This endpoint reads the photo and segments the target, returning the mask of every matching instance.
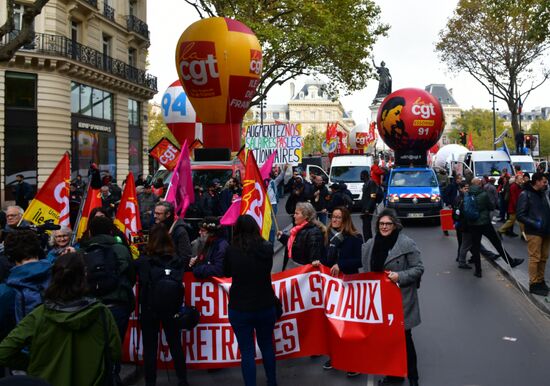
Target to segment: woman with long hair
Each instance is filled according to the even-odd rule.
[[[105,306],[96,299],[87,296],[87,289],[84,259],[80,253],[67,253],[58,257],[52,269],[51,283],[44,293],[44,302],[24,318],[0,344],[0,365],[5,365],[15,369],[23,369],[30,375],[44,379],[56,386],[89,386],[106,384],[106,377],[113,377],[113,364],[121,358],[121,344],[116,324],[112,315]],[[29,351],[28,357],[21,352],[26,346]],[[27,368],[20,366],[28,361]]]
[[[295,226],[291,229],[289,233],[278,232],[277,237],[281,243],[285,246],[285,252],[283,264],[283,270],[285,270],[289,260],[292,260],[294,266],[309,264],[320,261],[325,253],[325,247],[327,239],[325,226],[317,220],[316,212],[313,206],[308,202],[298,202],[294,212],[294,218]]]
[[[341,273],[346,275],[358,273],[359,268],[362,266],[361,257],[361,249],[363,242],[363,238],[354,225],[349,210],[344,207],[337,207],[333,210],[328,231],[329,244],[326,255],[322,256],[321,263],[331,269],[331,275],[337,276]],[[332,364],[330,358],[322,367],[327,370],[332,369]],[[347,372],[347,377],[353,377],[360,374],[357,372]]]
[[[226,277],[232,277],[232,284],[230,288],[228,310],[229,320],[235,333],[241,353],[241,367],[244,380],[246,386],[256,386],[256,373],[254,333],[261,351],[268,386],[276,386],[276,366],[273,342],[273,332],[276,319],[275,296],[271,283],[271,271],[273,263],[273,248],[272,244],[262,239],[258,225],[251,215],[241,215],[237,220],[234,230],[233,243],[227,250],[224,260],[224,272]]]
[[[421,254],[414,241],[402,232],[402,226],[393,209],[385,209],[380,213],[376,223],[376,235],[365,243],[362,248],[362,264],[364,272],[385,272],[390,280],[398,285],[401,291],[404,314],[407,360],[407,371],[410,386],[418,386],[417,356],[412,338],[411,329],[421,323],[417,291],[424,268],[421,258]],[[388,385],[403,383],[403,378],[387,376],[378,384]]]
[[[174,366],[178,380],[178,386],[187,386],[185,355],[181,343],[181,331],[173,316],[178,313],[183,301],[183,281],[184,266],[183,259],[175,254],[175,249],[169,230],[162,224],[156,224],[151,228],[144,255],[140,256],[136,262],[136,268],[139,279],[138,287],[139,291],[138,299],[140,306],[139,320],[141,325],[143,337],[143,351],[146,386],[154,386],[156,382],[156,371],[158,347],[158,336],[161,322],[174,362]]]

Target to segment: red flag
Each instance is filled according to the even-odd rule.
[[[86,200],[82,209],[81,217],[77,227],[76,241],[80,239],[86,230],[91,210],[97,207],[101,207],[102,205],[100,189],[92,189],[90,185],[86,196]]]
[[[253,152],[249,151],[247,157],[247,163],[243,183],[243,187],[240,214],[250,214],[256,221],[260,229],[263,238],[268,240],[272,222],[271,213],[271,205],[261,175],[254,157]]]
[[[471,151],[475,150],[474,149],[472,134],[472,132],[470,132],[468,136],[467,148]]]
[[[115,218],[114,223],[125,235],[128,241],[131,241],[132,237],[138,234],[142,229],[136,191],[135,186],[133,173],[131,171],[127,177],[125,186]]]
[[[337,134],[337,131],[338,123],[327,123],[326,138],[326,142],[328,146],[332,140],[336,138]]]
[[[24,212],[23,219],[37,225],[43,224],[46,220],[53,220],[55,224],[63,225],[68,227],[70,226],[69,195],[70,171],[70,163],[68,153],[64,155],[30,204],[26,211]]]
[[[176,166],[178,158],[180,153],[179,148],[166,138],[162,138],[150,151],[149,154],[168,170],[173,170]]]

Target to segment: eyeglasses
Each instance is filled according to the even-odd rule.
[[[341,216],[334,216],[334,215],[330,218],[335,219],[340,219],[340,220],[344,218]]]
[[[394,225],[394,223],[392,222],[379,222],[379,227],[390,227]]]
[[[67,238],[70,236],[68,235],[56,235],[55,238]]]
[[[7,214],[6,217],[9,218],[14,218],[20,216],[20,214]]]

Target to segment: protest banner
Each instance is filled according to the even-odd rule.
[[[287,164],[297,166],[301,161],[302,157],[303,139],[301,135],[301,124],[292,124],[288,123],[286,124],[252,125],[246,128],[245,148],[252,151],[259,166],[263,165],[275,150],[277,150],[277,155],[273,164]]]
[[[341,370],[383,375],[406,376],[406,353],[401,290],[382,273],[364,273],[337,278],[330,275],[327,267],[316,268],[309,265],[271,275],[273,287],[283,306],[284,314],[275,326],[274,335],[276,359],[284,359],[320,355],[330,355],[333,366]],[[201,320],[197,327],[183,334],[186,361],[189,368],[211,368],[240,366],[240,355],[237,342],[228,318],[228,296],[231,280],[223,278],[197,279],[190,273],[185,273],[185,300],[201,312]],[[142,345],[137,328],[137,319],[132,315],[123,348],[123,360],[142,362]],[[164,335],[161,336],[159,365],[166,366],[171,358]],[[257,346],[256,351],[258,361],[261,353]]]

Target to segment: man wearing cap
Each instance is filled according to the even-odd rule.
[[[207,183],[207,191],[202,195],[201,200],[201,208],[205,217],[208,216],[212,216],[216,217],[222,215],[221,211],[219,194],[217,188],[219,184],[219,179],[217,184],[215,179]]]

